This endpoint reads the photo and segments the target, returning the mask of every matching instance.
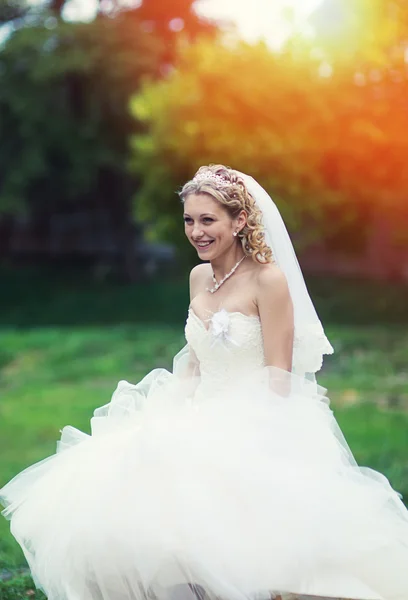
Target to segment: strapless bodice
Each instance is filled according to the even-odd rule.
[[[200,391],[204,391],[207,387],[213,390],[227,384],[250,370],[263,367],[264,359],[263,342],[261,324],[258,317],[245,315],[238,312],[229,312],[223,309],[212,314],[203,322],[190,307],[185,329],[186,340],[195,353],[199,362],[201,379]]]

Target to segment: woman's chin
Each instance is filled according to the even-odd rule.
[[[204,253],[198,252],[198,258],[203,261],[208,261],[212,260],[212,257],[208,254],[210,253]]]
[[[203,260],[211,260],[214,256],[214,249],[210,246],[207,248],[197,248],[196,247],[199,258]]]

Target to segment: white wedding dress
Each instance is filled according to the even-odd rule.
[[[0,491],[5,516],[11,520],[11,530],[22,547],[37,584],[51,600],[179,600],[195,594],[232,600],[312,596],[366,600],[408,600],[408,511],[383,475],[357,466],[328,405],[323,388],[278,369],[265,367],[260,319],[222,310],[203,321],[190,309],[186,325],[187,347],[176,357],[174,373],[157,368],[136,385],[121,381],[109,404],[94,412],[91,437],[69,426],[63,430],[57,454],[21,472]]]

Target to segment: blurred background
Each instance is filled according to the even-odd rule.
[[[61,428],[67,423],[87,431],[93,409],[106,403],[120,378],[136,382],[152,367],[171,367],[171,358],[183,344],[183,330],[188,302],[188,269],[198,261],[183,237],[182,212],[176,192],[201,164],[223,163],[253,175],[273,196],[287,223],[312,295],[336,353],[327,359],[318,381],[327,388],[337,418],[359,463],[384,471],[394,487],[408,497],[408,7],[406,0],[63,0],[0,0],[0,486],[24,467],[52,453]],[[3,519],[0,523],[0,598],[4,600],[42,596],[33,590],[21,555]]]

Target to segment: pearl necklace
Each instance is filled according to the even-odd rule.
[[[213,288],[206,288],[207,291],[213,294],[214,293],[223,285],[223,283],[232,276],[238,267],[246,257],[246,255],[244,255],[236,264],[231,270],[230,272],[226,274],[222,280],[218,283],[217,282],[214,274],[213,272],[212,277],[214,284],[215,284]]]

